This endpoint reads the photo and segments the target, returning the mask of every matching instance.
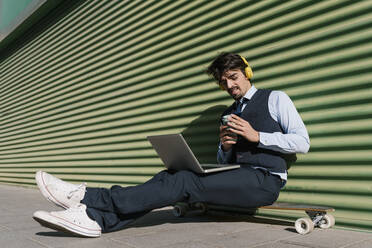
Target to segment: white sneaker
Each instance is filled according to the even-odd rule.
[[[72,184],[61,180],[47,173],[42,171],[38,171],[35,176],[36,182],[43,196],[49,201],[57,205],[66,209],[70,208],[79,204],[84,197],[86,188],[86,183],[78,185]]]
[[[101,228],[96,221],[89,218],[86,212],[86,207],[84,204],[80,204],[76,206],[65,210],[56,212],[56,211],[49,212],[43,211],[38,211],[33,214],[33,218],[43,226],[56,230],[65,232],[70,233],[74,235],[85,237],[97,237],[101,236]]]

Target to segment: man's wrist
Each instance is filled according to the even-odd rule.
[[[256,137],[255,141],[257,144],[260,143],[260,132],[256,131]]]
[[[229,152],[232,148],[232,146],[226,147],[223,145],[221,145],[221,150],[224,152]]]

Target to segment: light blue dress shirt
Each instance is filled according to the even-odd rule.
[[[258,146],[260,148],[267,149],[283,153],[307,153],[310,147],[310,139],[306,128],[298,112],[293,103],[287,94],[281,91],[272,91],[268,100],[268,108],[271,116],[281,127],[284,133],[278,132],[273,133],[259,132],[259,136],[260,140]],[[218,163],[225,164],[232,160],[232,150],[225,152],[222,149],[220,143],[217,155],[217,159]],[[251,99],[257,90],[253,84],[243,98]],[[272,173],[280,176],[283,180],[287,180],[287,173]],[[246,105],[243,103],[242,109],[243,111]]]

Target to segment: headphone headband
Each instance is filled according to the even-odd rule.
[[[244,63],[248,66],[249,66],[249,65],[246,59],[242,56],[240,56]]]

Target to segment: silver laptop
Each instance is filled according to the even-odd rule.
[[[220,171],[227,170],[235,169],[240,167],[240,165],[216,164],[200,164],[181,134],[170,134],[168,135],[148,136],[147,138],[150,142],[157,153],[162,160],[166,168],[176,170],[190,170],[196,173],[202,174]]]

